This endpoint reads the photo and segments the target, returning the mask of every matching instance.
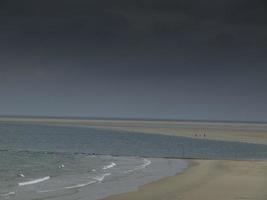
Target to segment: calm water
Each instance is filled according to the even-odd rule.
[[[267,145],[262,145],[237,142],[214,141],[203,139],[193,139],[189,138],[159,135],[145,134],[107,130],[101,130],[84,127],[70,127],[43,125],[22,124],[0,123],[0,150],[27,151],[36,151],[53,152],[97,154],[109,155],[132,156],[155,157],[175,157],[202,158],[233,159],[267,159]]]

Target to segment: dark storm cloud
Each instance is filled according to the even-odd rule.
[[[21,47],[25,50],[35,51],[37,47],[42,50],[47,48],[50,53],[52,47],[64,54],[71,49],[82,54],[82,52],[100,52],[106,54],[112,53],[114,58],[126,52],[133,53],[167,54],[175,56],[179,54],[199,54],[200,50],[204,54],[214,53],[223,51],[227,53],[237,50],[256,47],[259,51],[265,49],[267,32],[266,23],[266,2],[258,0],[252,2],[239,0],[231,1],[216,1],[206,0],[202,1],[184,0],[176,1],[172,0],[162,1],[90,1],[81,0],[75,1],[62,1],[58,0],[38,1],[29,0],[23,1],[12,1],[2,1],[0,13],[1,17],[0,35],[2,48],[13,50],[14,45],[17,49]]]
[[[38,52],[44,54],[54,52],[65,55],[76,53],[87,56],[89,52],[95,58],[99,53],[116,60],[129,55],[126,54],[137,54],[141,56],[147,54],[154,56],[160,55],[169,59],[174,59],[178,56],[186,59],[191,56],[200,57],[214,60],[237,51],[242,55],[250,54],[251,49],[257,49],[256,52],[260,54],[266,50],[267,21],[266,2],[261,0],[251,1],[247,0],[221,1],[203,0],[205,1],[183,0],[176,1],[172,0],[161,1],[157,0],[151,1],[124,1],[120,0],[106,1],[99,1],[71,0],[63,1],[59,0],[37,1],[32,0],[20,1],[13,0],[7,1],[2,0],[0,4],[0,40],[2,45],[1,50],[12,54],[16,51],[32,54]]]
[[[21,1],[12,0],[14,1],[1,1],[0,16],[1,16],[0,37],[1,42],[5,47],[19,44],[26,45],[27,43],[28,48],[39,46],[43,48],[53,46],[62,50],[69,44],[76,47],[81,51],[89,45],[98,48],[103,47],[109,50],[114,48],[118,51],[124,51],[125,48],[130,51],[144,51],[147,47],[149,52],[163,48],[172,52],[175,49],[181,50],[190,48],[197,51],[206,46],[211,51],[218,51],[231,48],[240,48],[258,46],[264,49],[266,42],[266,23],[267,15],[265,1],[257,0],[252,2],[239,0],[231,1],[216,1],[206,0],[202,1],[184,0],[176,1],[172,0],[162,1],[157,0],[153,1],[124,1],[120,0],[106,1],[87,1],[83,0],[71,1],[52,0],[44,1],[35,1],[31,0]]]
[[[211,0],[97,0],[0,0],[0,91],[3,96],[0,101],[1,113],[24,113],[60,115],[160,117],[183,118],[218,118],[249,119],[244,113],[255,113],[250,119],[267,119],[265,102],[267,98],[265,94],[267,82],[266,67],[267,41],[267,3],[263,0],[225,0],[221,1]],[[77,108],[69,109],[75,105]]]
[[[163,1],[88,1],[81,0],[75,1],[63,1],[59,0],[53,1],[32,1],[34,0],[18,1],[1,1],[1,30],[18,34],[42,36],[58,36],[67,35],[71,37],[80,34],[92,40],[96,37],[104,37],[115,35],[130,37],[135,37],[139,35],[149,39],[149,34],[162,33],[166,35],[174,33],[178,34],[187,33],[189,39],[192,34],[200,33],[202,37],[209,35],[207,30],[215,30],[209,34],[220,34],[220,31],[231,31],[227,29],[259,28],[266,25],[266,2],[258,0],[251,3],[251,1],[213,1],[209,0],[201,1],[185,0],[175,1],[171,0]]]

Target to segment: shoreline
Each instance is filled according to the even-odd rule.
[[[74,173],[70,176],[75,180],[72,184],[68,179],[68,177],[52,176],[36,179],[27,178],[28,180],[17,182],[16,187],[6,189],[0,192],[0,197],[7,198],[11,200],[23,200],[40,199],[44,200],[48,199],[69,200],[77,199],[86,200],[89,198],[91,200],[96,200],[108,197],[108,196],[134,191],[140,186],[180,173],[188,167],[188,162],[184,160],[178,159],[151,158],[147,159],[146,158],[120,157],[120,159],[113,159],[112,157],[108,157],[109,161],[97,169],[97,172],[89,174],[85,173],[77,173],[74,177]],[[64,165],[69,166],[66,161]],[[83,159],[87,159],[89,158],[81,157]],[[61,182],[61,185],[56,184]]]
[[[264,200],[267,198],[267,193],[266,189],[267,181],[267,161],[241,161],[209,160],[193,160],[189,162],[188,168],[179,173],[174,176],[165,178],[142,186],[135,191],[111,196],[101,200],[160,200],[164,199],[171,200],[181,199],[186,200],[195,200],[199,199],[212,200],[216,199],[221,200],[251,199]]]
[[[90,188],[88,187],[81,188],[77,194],[79,195],[74,197],[76,198],[79,197],[79,199],[84,200],[99,200],[107,198],[111,196],[118,195],[130,192],[135,191],[140,187],[144,185],[152,183],[156,181],[159,181],[166,178],[171,177],[182,172],[187,169],[188,165],[188,161],[181,159],[176,159],[154,158],[150,158],[151,163],[148,167],[144,167],[142,170],[138,169],[131,170],[126,172],[125,176],[120,178],[115,181],[109,176],[105,182],[99,184],[103,184],[100,187],[96,184],[91,185]],[[63,197],[62,196],[62,200],[71,200],[75,198],[70,196],[66,197],[67,196]],[[164,171],[161,170],[164,169]]]
[[[182,159],[185,160],[187,163],[187,167],[185,168],[181,171],[172,176],[168,176],[164,177],[163,178],[158,180],[152,181],[143,185],[140,185],[136,190],[120,193],[108,196],[109,197],[98,199],[101,200],[123,200],[123,199],[127,200],[131,198],[135,199],[135,193],[139,193],[141,191],[146,190],[147,187],[154,187],[154,185],[165,184],[163,183],[172,179],[172,178],[181,176],[193,167],[199,164],[194,160],[196,159]],[[167,159],[169,158],[164,158]]]

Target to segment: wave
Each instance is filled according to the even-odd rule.
[[[61,191],[67,189],[72,189],[84,187],[91,184],[98,182],[96,181],[92,181],[84,183],[71,186],[69,186],[62,188],[47,190],[41,190],[36,193],[48,193],[52,192]]]
[[[112,174],[110,173],[106,173],[101,175],[100,175],[93,178],[93,179],[98,181],[101,182],[105,179],[106,176],[110,176]]]
[[[130,170],[125,171],[124,173],[128,173],[133,172],[139,170],[141,170],[145,168],[151,164],[151,161],[147,159],[144,159],[144,163],[141,165],[134,168]]]
[[[85,183],[72,186],[65,187],[65,189],[70,189],[84,187],[91,184],[98,182],[96,181],[92,181]]]
[[[48,190],[42,190],[36,192],[38,193],[46,193],[59,191],[65,189],[63,188],[59,188],[61,189]]]
[[[115,167],[116,165],[117,164],[113,162],[108,165],[103,167],[102,169],[104,170]]]
[[[62,164],[57,167],[60,169],[61,169],[65,167],[65,166],[66,165]]]
[[[50,179],[50,176],[46,176],[46,177],[34,180],[25,182],[18,183],[19,186],[23,186],[39,183]]]
[[[63,188],[48,190],[43,190],[37,192],[39,193],[45,193],[54,192],[66,189],[72,189],[84,187],[88,185],[90,185],[98,182],[102,182],[105,178],[106,176],[110,176],[112,174],[110,173],[106,173],[98,176],[96,176],[91,179],[94,179],[94,181],[91,181],[84,183],[71,186],[68,186]]]
[[[25,175],[21,173],[17,175],[20,177],[25,178]]]

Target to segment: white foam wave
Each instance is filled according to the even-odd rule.
[[[151,164],[151,161],[147,159],[144,159],[144,163],[143,166],[142,164],[143,168],[145,168]]]
[[[65,167],[65,166],[66,165],[62,164],[57,167],[60,169],[61,169]]]
[[[111,175],[111,173],[104,173],[106,174],[102,174],[94,177],[87,177],[93,179],[93,181],[91,181],[84,183],[71,186],[68,186],[63,188],[52,190],[54,189],[50,190],[44,190],[38,191],[38,193],[42,193],[55,192],[61,190],[68,189],[72,189],[84,187],[88,185],[93,184],[98,182],[102,182],[105,178],[106,177]],[[30,183],[28,182],[23,182],[25,183],[21,183],[21,184]],[[40,180],[42,179],[37,179]]]
[[[147,159],[144,159],[144,160],[143,164],[134,168],[130,170],[125,171],[124,173],[128,173],[133,172],[139,170],[141,170],[147,167],[151,164],[151,161]]]
[[[72,189],[84,187],[91,184],[98,182],[95,180],[96,181],[92,181],[84,183],[71,186],[69,186],[62,188],[57,189],[45,190],[38,191],[38,193],[45,193],[54,192],[61,191],[67,189]]]
[[[92,181],[85,183],[72,186],[65,187],[65,189],[70,189],[84,187],[91,184],[98,182],[96,181]]]
[[[21,173],[22,174],[19,174],[17,175],[23,178],[25,177],[25,175]]]
[[[115,167],[116,165],[117,164],[113,162],[111,163],[110,164],[103,167],[102,169],[104,170]]]
[[[50,179],[50,176],[46,176],[46,177],[34,180],[25,182],[18,183],[19,186],[23,186],[39,183]]]
[[[37,191],[37,193],[43,193],[54,192],[59,191],[64,189],[56,189],[54,190],[45,190]]]
[[[106,176],[110,176],[112,174],[110,173],[106,173],[101,175],[100,175],[93,178],[93,179],[98,181],[101,182],[105,179]]]

